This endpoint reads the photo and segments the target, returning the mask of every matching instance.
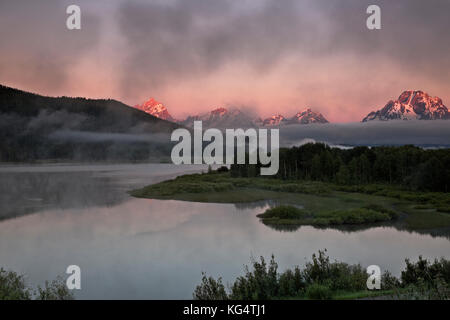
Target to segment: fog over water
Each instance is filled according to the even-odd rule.
[[[353,263],[361,263],[364,268],[373,263],[396,274],[404,267],[403,258],[415,259],[421,254],[425,257],[450,257],[450,242],[448,237],[400,231],[392,227],[376,227],[354,232],[303,227],[291,232],[274,230],[262,224],[256,216],[268,206],[266,202],[244,205],[202,203],[140,199],[130,197],[125,191],[159,181],[193,170],[197,171],[206,170],[206,167],[178,166],[167,164],[143,164],[139,165],[78,165],[0,166],[0,175],[2,182],[1,209],[3,219],[0,223],[0,266],[25,274],[28,282],[35,285],[62,275],[69,264],[79,264],[82,274],[82,290],[76,292],[76,298],[120,299],[135,298],[139,299],[190,298],[204,271],[215,277],[222,276],[227,283],[243,272],[243,264],[249,263],[251,256],[274,254],[281,270],[298,264],[302,265],[317,250],[327,248],[330,258]]]

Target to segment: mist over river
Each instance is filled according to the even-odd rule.
[[[200,283],[202,270],[215,277],[222,276],[225,284],[243,273],[243,265],[250,263],[250,257],[275,255],[280,271],[296,265],[303,265],[317,250],[326,248],[331,258],[350,263],[359,263],[364,267],[375,264],[397,276],[404,267],[404,258],[416,259],[420,255],[426,258],[445,257],[450,259],[450,242],[448,237],[400,231],[392,227],[374,227],[361,231],[349,232],[305,226],[291,232],[275,230],[262,224],[256,216],[267,208],[267,203],[244,205],[185,202],[181,201],[140,199],[129,196],[127,191],[186,173],[206,171],[207,166],[177,166],[170,164],[77,165],[56,164],[52,165],[9,165],[0,167],[0,266],[26,275],[27,284],[36,285],[65,274],[66,267],[73,264],[81,267],[81,290],[76,290],[75,297],[81,299],[190,299],[195,286]]]

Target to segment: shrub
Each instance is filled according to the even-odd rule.
[[[252,271],[246,266],[244,275],[237,278],[231,286],[229,294],[225,289],[220,278],[216,280],[207,277],[203,274],[202,283],[194,290],[194,298],[208,300],[225,299],[260,300],[291,297],[296,298],[305,297],[309,299],[331,299],[334,294],[345,292],[360,292],[366,289],[367,274],[360,264],[350,265],[339,261],[331,262],[325,251],[319,250],[318,254],[313,254],[311,262],[307,262],[303,270],[297,267],[287,270],[279,275],[277,272],[278,265],[272,256],[268,265],[262,256],[259,261],[252,260]],[[406,260],[407,266],[401,276],[401,280],[386,272],[382,275],[381,282],[383,290],[393,290],[392,298],[409,299],[450,299],[450,261],[442,258],[431,263],[419,257],[419,262],[413,263]]]
[[[370,209],[364,208],[354,208],[356,209],[339,210],[328,212],[323,212],[316,215],[317,217],[313,222],[314,224],[321,225],[328,224],[332,225],[347,224],[355,224],[372,223],[386,221],[390,221],[395,214],[393,211],[392,214],[385,212],[381,212]]]
[[[450,261],[442,258],[431,263],[427,260],[419,256],[419,260],[417,262],[413,263],[408,259],[405,260],[406,265],[406,269],[401,273],[401,279],[403,284],[407,285],[416,283],[420,279],[426,282],[430,283],[437,279],[441,279],[450,286]]]
[[[314,283],[306,288],[306,296],[308,299],[321,300],[328,300],[332,298],[332,292],[330,288],[328,286],[316,283]]]
[[[46,280],[44,287],[37,286],[37,294],[33,293],[33,290],[26,285],[24,280],[24,276],[11,271],[7,271],[2,268],[0,271],[0,300],[30,300],[34,299],[39,300],[70,300],[74,299],[73,294],[69,291],[62,278],[58,278],[50,283]]]
[[[59,277],[50,283],[46,280],[44,287],[38,287],[38,293],[37,300],[73,300],[74,298],[72,294],[67,287],[64,281],[61,277]]]
[[[12,271],[7,271],[2,268],[0,270],[0,300],[30,300],[32,295],[30,289],[26,287],[23,276],[16,273]]]
[[[227,300],[227,294],[221,278],[215,279],[211,277],[206,277],[205,273],[202,273],[202,283],[197,286],[193,294],[193,298],[196,300]]]
[[[289,269],[280,275],[279,280],[279,296],[283,297],[294,296],[298,296],[302,294],[305,288],[305,283],[300,269],[297,265],[293,271]]]
[[[409,300],[450,300],[450,289],[448,283],[439,278],[429,282],[422,279],[417,280],[414,284],[410,284],[404,289],[396,294],[396,299]]]
[[[273,254],[268,266],[263,257],[260,257],[260,262],[254,260],[252,261],[253,271],[249,270],[248,266],[245,266],[246,276],[238,277],[231,289],[231,293],[230,295],[231,299],[240,300],[262,300],[271,299],[278,296],[278,287],[277,270],[278,266],[274,259]]]
[[[400,287],[401,285],[400,280],[395,277],[388,271],[386,271],[382,274],[381,279],[381,287],[385,290],[390,290],[395,289]]]

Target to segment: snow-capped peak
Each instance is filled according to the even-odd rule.
[[[311,108],[306,108],[305,110],[298,112],[295,116],[290,119],[290,122],[305,124],[314,123],[328,123],[328,122],[322,114],[318,112],[314,112]]]
[[[274,115],[268,118],[264,119],[262,125],[265,126],[277,126],[281,124],[282,124],[283,121],[285,121],[285,117],[279,114],[275,115]]]
[[[362,121],[363,122],[378,120],[384,121],[389,120],[423,120],[450,119],[450,113],[439,97],[432,97],[428,94],[419,90],[415,91],[409,90],[402,93],[397,100],[391,100],[380,110],[369,113]]]
[[[197,115],[192,116],[188,116],[185,120],[180,122],[181,124],[189,127],[193,127],[193,122],[198,120],[203,121],[203,126],[211,128],[236,128],[240,127],[245,128],[249,128],[255,126],[253,118],[248,114],[237,109],[233,109],[229,110],[223,107],[218,107],[209,112]]]
[[[310,108],[305,109],[305,110],[297,112],[293,117],[287,118],[279,114],[267,118],[262,122],[263,126],[278,126],[288,124],[299,124],[322,123],[329,123],[322,114],[314,111]]]
[[[134,108],[141,110],[158,118],[169,121],[173,122],[177,122],[176,121],[169,113],[166,107],[161,103],[152,98],[151,98],[140,105],[135,105]]]

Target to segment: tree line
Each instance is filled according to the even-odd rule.
[[[410,145],[400,146],[388,146],[372,147],[360,146],[348,149],[332,148],[322,143],[310,143],[299,147],[285,148],[280,149],[280,164],[278,174],[272,177],[280,179],[324,181],[344,185],[355,185],[377,183],[397,185],[416,190],[448,192],[450,180],[450,149],[425,149]],[[231,177],[258,177],[260,164],[254,165],[244,164],[242,165],[232,165],[230,169]]]

